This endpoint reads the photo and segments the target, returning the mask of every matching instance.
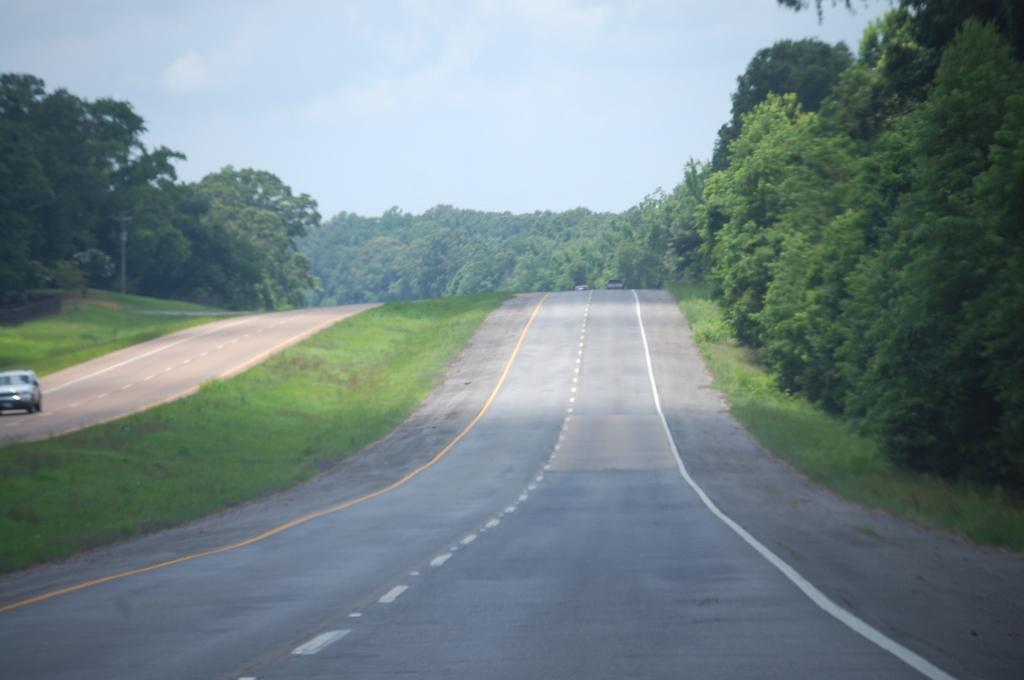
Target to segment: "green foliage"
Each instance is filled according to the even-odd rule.
[[[85,276],[76,264],[72,261],[61,260],[56,263],[56,269],[54,275],[54,284],[59,288],[66,291],[78,291],[85,288],[86,280]]]
[[[16,301],[27,289],[51,285],[73,260],[94,288],[115,284],[109,264],[121,252],[120,225],[114,218],[129,215],[127,286],[132,291],[154,296],[182,298],[207,297],[236,308],[271,309],[302,304],[303,289],[315,286],[307,260],[295,252],[294,240],[319,223],[314,202],[305,195],[296,197],[275,176],[260,171],[224,169],[195,185],[178,184],[172,163],[185,157],[164,147],[149,150],[141,143],[145,124],[128,103],[105,99],[89,102],[61,90],[46,94],[43,81],[30,75],[0,74],[0,244],[4,264],[0,269],[0,304]]]
[[[210,294],[224,295],[229,306],[245,309],[276,309],[289,306],[302,306],[304,290],[316,287],[316,281],[309,275],[310,261],[295,250],[295,240],[305,236],[321,221],[314,202],[308,195],[293,196],[290,189],[271,173],[249,169],[237,170],[229,166],[219,172],[208,175],[197,185],[197,193],[209,203],[209,209],[200,222],[227,252],[230,260],[221,264],[218,273],[224,280],[211,286]]]
[[[437,381],[437,369],[457,354],[488,313],[508,297],[505,293],[412,303],[396,302],[352,317],[279,354],[259,366],[229,381],[207,383],[197,395],[101,426],[47,440],[0,448],[0,571],[10,571],[138,534],[182,523],[253,498],[269,495],[312,477],[387,433],[425,398]]]
[[[670,284],[667,289],[676,297],[714,380],[714,387],[727,393],[732,412],[764,446],[814,480],[841,495],[868,506],[880,508],[915,521],[953,531],[979,543],[1024,550],[1024,499],[1019,492],[991,484],[951,482],[896,466],[871,438],[859,434],[846,423],[814,406],[801,396],[792,396],[778,389],[776,380],[759,363],[755,354],[731,338],[721,307],[711,299],[709,286]],[[874,533],[867,527],[853,527],[863,533]]]
[[[737,90],[732,96],[732,120],[720,129],[711,164],[715,171],[724,170],[729,166],[732,142],[739,136],[743,123],[743,117],[771,95],[793,94],[805,111],[817,111],[838,80],[841,73],[852,64],[852,56],[843,42],[833,46],[811,39],[797,41],[784,40],[757,52],[744,73],[737,78]]]
[[[45,375],[115,350],[185,328],[215,320],[208,316],[191,316],[185,317],[137,314],[135,310],[183,311],[193,312],[209,310],[199,305],[118,294],[90,289],[84,299],[64,302],[65,309],[61,314],[24,323],[17,326],[0,328],[0,370],[30,368],[40,375]]]
[[[461,210],[441,205],[415,217],[392,208],[377,219],[342,212],[299,243],[299,249],[313,261],[312,272],[319,278],[323,291],[309,294],[312,304],[336,304],[474,294],[499,290],[533,291],[570,289],[579,284],[602,286],[609,277],[659,286],[663,276],[666,247],[665,234],[647,218],[655,207],[653,203],[621,217],[595,213],[582,208],[561,213],[548,212],[520,215]]]
[[[754,349],[781,388],[855,420],[896,464],[952,478],[970,478],[1024,486],[1024,337],[1019,319],[1024,318],[1024,198],[1024,69],[997,26],[967,19],[951,41],[940,40],[919,14],[899,8],[867,28],[858,61],[845,71],[817,113],[805,110],[794,95],[768,97],[741,118],[741,128],[730,145],[731,165],[706,179],[699,224],[713,284],[730,328],[741,342]],[[934,2],[929,21],[938,21]]]
[[[864,294],[851,302],[851,309],[875,317],[863,339],[850,338],[857,355],[868,356],[857,394],[850,398],[852,410],[867,419],[896,459],[913,467],[949,475],[960,472],[984,477],[1024,480],[1024,441],[1012,434],[1019,412],[1014,412],[1013,384],[1021,379],[1022,344],[1013,348],[1020,317],[1011,323],[1005,314],[1021,310],[1020,222],[1012,206],[1023,185],[1010,160],[1020,137],[1020,103],[1024,88],[1024,71],[994,29],[969,20],[958,37],[944,53],[929,98],[907,121],[915,164],[911,172],[913,187],[903,198],[890,226],[891,244],[862,268]],[[868,351],[855,347],[862,342],[869,345]]]
[[[803,360],[812,348],[806,343],[802,326],[819,324],[821,313],[813,308],[835,306],[832,284],[835,278],[836,248],[856,247],[857,236],[847,237],[851,220],[844,209],[854,168],[849,137],[829,133],[816,114],[803,113],[794,95],[771,96],[745,117],[743,131],[732,147],[734,155],[730,169],[712,176],[705,191],[709,206],[729,218],[715,236],[710,252],[713,263],[711,278],[723,297],[729,321],[742,341],[776,354],[776,364]],[[793,365],[787,370],[789,382],[798,382],[799,366]]]

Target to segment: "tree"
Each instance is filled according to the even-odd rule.
[[[744,73],[737,78],[737,90],[732,96],[732,119],[719,130],[711,165],[715,172],[729,167],[730,144],[740,136],[743,115],[750,112],[771,94],[780,95],[793,93],[805,112],[817,111],[834,86],[838,83],[840,74],[852,64],[853,58],[845,44],[839,43],[834,46],[812,39],[798,41],[783,40],[757,52]]]
[[[53,271],[57,262],[68,261],[75,253],[96,252],[106,257],[120,248],[118,229],[111,216],[123,212],[140,212],[132,235],[144,237],[147,224],[139,204],[161,202],[160,195],[169,191],[176,180],[172,162],[185,156],[162,147],[148,151],[141,142],[145,124],[128,103],[104,98],[90,103],[61,90],[47,94],[43,81],[30,75],[0,74],[0,238],[11,262],[0,275],[0,284],[8,295],[45,283],[34,272]],[[133,248],[133,271],[151,275],[175,260],[171,243],[181,235],[166,228],[158,255]],[[166,289],[133,277],[133,288],[166,295]]]
[[[1017,58],[1024,58],[1024,15],[1017,0],[900,0],[900,8],[913,13],[916,39],[922,46],[940,51],[953,41],[957,32],[967,19],[974,19],[982,23],[991,23],[1007,38]],[[781,5],[799,11],[809,8],[811,0],[776,0]],[[823,19],[823,0],[813,0],[820,23]],[[846,9],[853,12],[853,0],[841,0]],[[832,6],[840,4],[839,0],[832,0]]]
[[[1024,481],[1024,462],[1019,444],[1020,394],[1015,386],[1021,378],[1018,322],[1009,317],[1021,308],[1020,229],[1015,199],[1020,189],[1019,145],[1024,69],[1011,55],[1010,47],[994,28],[969,20],[943,55],[929,98],[907,121],[915,164],[912,170],[913,189],[904,196],[890,224],[887,244],[861,269],[856,287],[863,292],[851,301],[851,311],[873,320],[862,338],[851,337],[851,354],[863,358],[863,376],[850,400],[851,411],[863,415],[889,452],[901,464],[950,476],[965,475]]]
[[[305,194],[294,196],[290,188],[269,172],[250,169],[237,170],[229,165],[219,172],[205,176],[196,186],[197,194],[209,204],[209,210],[200,220],[227,261],[226,265],[200,274],[199,282],[209,282],[211,291],[223,294],[228,304],[241,309],[276,309],[288,306],[302,306],[305,289],[317,287],[316,281],[309,273],[310,261],[296,250],[296,241],[320,224],[315,201]]]

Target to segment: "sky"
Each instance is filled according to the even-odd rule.
[[[576,208],[621,212],[660,187],[669,192],[680,180],[687,159],[709,159],[718,128],[728,119],[736,79],[756,52],[778,40],[814,37],[832,43],[842,40],[855,52],[865,25],[891,7],[885,0],[856,5],[854,14],[825,0],[822,24],[813,10],[796,13],[772,0],[201,0],[0,0],[0,72],[29,73],[85,99],[109,97],[130,102],[147,123],[146,145],[182,151],[188,159],[177,164],[178,178],[193,182],[227,165],[271,171],[297,192],[316,198],[325,219],[342,211],[375,216],[394,206],[414,214],[436,205],[518,213]]]

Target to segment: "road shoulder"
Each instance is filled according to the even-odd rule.
[[[972,546],[961,540],[843,500],[796,472],[791,466],[764,450],[729,412],[722,393],[708,388],[711,382],[685,320],[672,297],[665,291],[641,292],[645,325],[665,414],[689,472],[715,502],[726,513],[841,606],[958,678],[1016,678],[1024,664],[1024,555]]]

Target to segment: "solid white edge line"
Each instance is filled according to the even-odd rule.
[[[652,389],[656,409],[661,420],[682,477],[701,499],[706,507],[782,573],[819,607],[859,634],[932,680],[956,680],[920,656],[896,642],[832,601],[790,566],[751,535],[741,526],[721,511],[690,476],[684,464],[662,409],[654,376],[651,358],[643,322],[639,297],[635,289],[633,292],[636,302],[636,310],[645,352],[649,379]]]
[[[318,652],[328,645],[340,639],[352,631],[350,630],[339,630],[335,631],[330,631],[320,634],[303,644],[292,650],[291,655],[311,655]]]

